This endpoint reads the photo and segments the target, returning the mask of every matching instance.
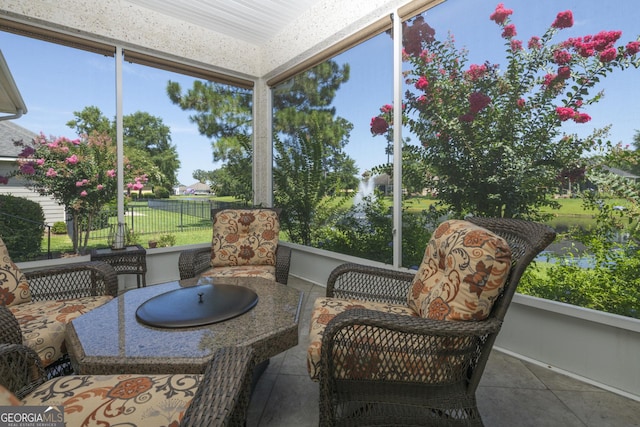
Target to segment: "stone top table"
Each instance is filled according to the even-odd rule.
[[[254,291],[259,297],[257,305],[244,314],[222,322],[197,327],[177,328],[160,328],[148,326],[136,320],[136,311],[141,304],[158,295],[183,287],[196,285],[197,279],[190,279],[130,290],[111,301],[75,319],[67,326],[66,343],[72,365],[78,374],[102,374],[135,373],[147,374],[162,373],[203,373],[206,365],[217,349],[222,347],[251,345],[258,364],[298,344],[298,324],[303,295],[301,291],[266,279],[256,278],[218,278],[215,283],[244,286]]]

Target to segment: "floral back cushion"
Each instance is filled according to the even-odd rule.
[[[506,241],[501,237],[481,227],[467,221],[451,220],[443,223],[436,229],[426,249],[422,263],[416,275],[408,296],[408,304],[420,317],[445,320],[483,320],[489,315],[494,302],[501,292],[506,282],[511,267],[511,251]]]
[[[276,265],[276,250],[279,239],[280,226],[277,212],[272,209],[227,209],[219,212],[214,216],[213,230],[211,267],[251,265]]]
[[[10,257],[8,251],[4,242],[0,238],[0,304],[7,306],[15,305],[31,301],[31,296],[28,282],[23,274],[13,262]]]

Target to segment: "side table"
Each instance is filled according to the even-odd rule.
[[[103,261],[111,265],[115,270],[117,274],[137,274],[137,288],[146,287],[146,251],[141,245],[134,245],[120,249],[104,248],[91,250],[91,261]]]

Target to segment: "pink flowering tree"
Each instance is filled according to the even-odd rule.
[[[73,218],[72,240],[76,253],[85,253],[92,225],[97,216],[105,205],[115,200],[117,189],[116,158],[116,146],[106,134],[94,133],[72,141],[66,137],[48,138],[41,134],[28,144],[21,141],[14,142],[18,146],[24,147],[17,160],[18,168],[13,175],[23,177],[36,192],[51,197],[66,207],[67,211]],[[131,186],[136,189],[146,181],[146,176],[137,174],[129,164],[125,162],[125,181],[128,176],[134,177]],[[0,183],[7,183],[10,177],[0,177]]]
[[[419,140],[423,160],[428,166],[424,187],[434,191],[440,203],[460,216],[469,213],[486,216],[539,218],[540,207],[556,204],[549,196],[557,187],[557,178],[564,171],[581,170],[584,166],[583,154],[606,138],[606,129],[595,129],[590,136],[581,138],[565,131],[564,123],[577,123],[583,126],[590,121],[588,106],[601,100],[602,94],[597,87],[612,71],[639,66],[640,41],[620,44],[621,31],[603,31],[597,34],[555,41],[555,35],[574,24],[571,10],[559,13],[545,33],[525,41],[518,39],[517,27],[511,21],[512,11],[499,4],[489,18],[497,24],[497,33],[505,47],[507,64],[503,66],[488,61],[480,64],[468,64],[466,50],[456,48],[452,35],[444,40],[438,40],[433,29],[420,17],[405,25],[403,33],[404,58],[408,65],[405,79],[409,86],[403,102],[403,123]],[[388,137],[393,130],[392,112],[387,104],[371,122],[371,133]]]

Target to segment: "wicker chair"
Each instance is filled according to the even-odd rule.
[[[206,247],[182,251],[179,256],[179,269],[180,279],[184,279],[196,277],[204,273],[206,275],[214,275],[215,268],[212,268],[212,247]],[[287,284],[289,272],[291,255],[291,249],[278,244],[275,253],[275,279],[278,283]],[[241,211],[250,210],[250,211],[265,210],[274,211],[278,216],[281,210],[277,208],[242,208]],[[211,213],[214,223],[219,214],[223,213],[227,209],[212,209]],[[277,224],[278,229],[280,224]]]
[[[249,347],[224,348],[216,352],[203,375],[154,375],[66,376],[47,381],[38,355],[27,347],[17,344],[0,344],[0,405],[64,406],[65,420],[69,425],[86,421],[107,425],[115,423],[130,425],[178,425],[171,422],[179,420],[181,426],[244,426],[250,397],[251,375],[253,364],[253,350]],[[176,419],[185,405],[189,405],[181,420]],[[158,387],[144,387],[148,384],[162,384]],[[132,385],[124,388],[125,381]]]
[[[82,262],[35,270],[24,273],[29,289],[31,301],[36,302],[60,301],[64,300],[67,305],[72,304],[75,300],[84,298],[83,303],[88,303],[91,297],[98,297],[102,296],[115,297],[118,291],[118,284],[116,272],[111,266],[103,262]],[[0,304],[0,343],[13,344],[30,344],[12,310],[20,310],[21,305],[8,307]],[[67,355],[63,354],[61,358],[50,361],[45,368],[50,377],[67,373],[71,370]],[[42,321],[43,325],[51,325],[51,321]],[[33,317],[32,314],[27,313],[26,318]],[[71,312],[67,319],[71,320]],[[40,338],[34,338],[37,342]],[[63,329],[60,334],[64,335]]]
[[[489,230],[506,240],[511,251],[511,266],[506,277],[506,283],[485,320],[475,321],[438,320],[361,308],[355,308],[342,312],[329,321],[321,337],[319,373],[320,389],[320,425],[415,425],[482,426],[482,420],[477,407],[475,394],[493,345],[522,274],[531,261],[555,238],[555,232],[546,225],[515,219],[470,218],[470,222]],[[327,285],[326,297],[407,305],[407,293],[416,275],[412,273],[345,263],[330,274]],[[372,358],[381,369],[373,374],[367,371],[368,367],[351,369],[340,366],[342,355],[362,355],[360,360]]]

